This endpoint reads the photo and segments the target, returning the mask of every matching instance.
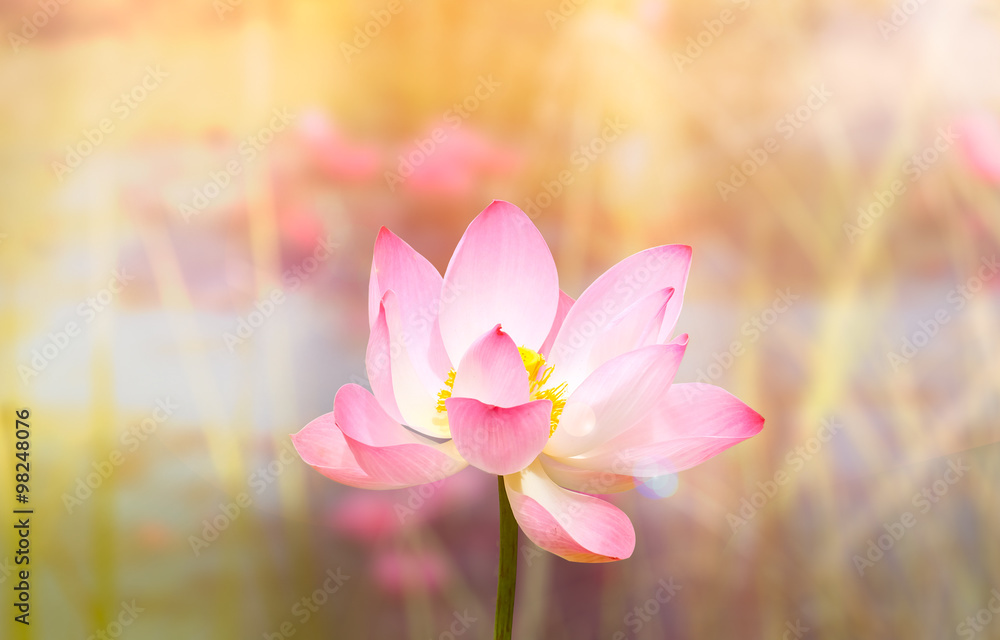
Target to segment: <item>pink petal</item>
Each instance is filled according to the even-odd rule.
[[[393,394],[400,414],[405,424],[427,435],[435,437],[449,437],[447,416],[437,411],[438,392],[445,386],[444,378],[438,376],[425,367],[419,367],[419,359],[413,356],[414,347],[408,339],[409,335],[403,325],[395,292],[390,290],[385,293],[382,304],[384,308],[389,337],[389,355]]]
[[[377,401],[368,391],[359,385],[350,384],[342,387],[335,398],[334,413],[337,425],[341,430],[358,464],[369,476],[385,482],[405,486],[434,482],[452,475],[466,466],[457,455],[451,442],[439,444],[409,431],[395,422],[382,410]]]
[[[499,322],[517,345],[539,350],[554,321],[559,301],[558,277],[552,256],[542,236],[523,212],[512,204],[495,200],[469,226],[457,247],[446,272],[441,297],[440,330],[446,348],[452,362],[458,362],[472,343]]]
[[[647,346],[617,357],[599,367],[569,396],[556,430],[545,449],[546,454],[558,458],[573,456],[588,451],[614,437],[645,418],[657,405],[669,389],[686,349],[685,345],[670,344]]]
[[[389,333],[384,306],[380,304],[377,320],[372,325],[366,355],[366,369],[369,382],[373,393],[386,413],[394,420],[400,423],[404,422],[396,402],[393,391],[391,368],[391,347]]]
[[[370,327],[373,326],[378,314],[378,309],[382,299],[383,293],[382,289],[379,284],[376,265],[373,254],[373,259],[370,271],[368,294],[368,305],[369,321]],[[379,241],[377,236],[376,242]]]
[[[593,338],[582,342],[579,349],[575,350],[561,361],[559,372],[566,370],[568,374],[565,379],[571,390],[575,389],[585,378],[602,364],[618,356],[648,345],[657,344],[657,340],[666,310],[674,290],[669,288],[656,291],[636,301],[599,329]]]
[[[477,340],[464,355],[456,372],[452,396],[457,397],[473,398],[487,404],[508,407],[524,404],[529,401],[529,378],[518,348],[510,337],[501,328],[498,324]]]
[[[560,290],[559,301],[555,318],[549,333],[539,352],[542,355],[547,358],[557,335],[570,309],[575,302],[573,298]]]
[[[301,458],[308,464],[327,477],[342,484],[363,489],[398,489],[409,485],[392,482],[372,477],[359,466],[343,434],[336,424],[333,411],[313,420],[297,433],[291,436],[294,445]]]
[[[420,359],[418,366],[426,365],[439,379],[445,377],[451,367],[441,339],[438,327],[438,315],[443,279],[434,266],[405,242],[386,228],[382,227],[375,242],[369,288],[369,319],[372,327],[377,320],[380,302],[387,291],[391,290],[396,293],[402,321],[414,357]]]
[[[601,363],[588,363],[586,358],[589,354],[591,345],[602,328],[637,301],[657,292],[672,288],[674,292],[666,306],[656,343],[661,344],[669,339],[680,313],[691,257],[691,248],[684,245],[665,245],[640,252],[629,257],[612,267],[587,288],[570,310],[552,347],[550,361],[564,379],[583,379],[576,369],[582,368],[586,376],[588,366],[595,366]]]
[[[683,346],[686,347],[689,341],[689,336],[686,332],[682,334],[680,334],[666,344]]]
[[[693,467],[760,432],[764,422],[763,417],[727,391],[712,385],[698,383],[674,384],[649,417],[602,445],[580,457],[563,460],[567,464],[591,470],[604,470],[641,477],[650,477]]]
[[[621,492],[630,490],[636,487],[639,483],[633,475],[615,473],[609,469],[594,470],[568,464],[562,459],[555,459],[543,454],[539,458],[546,472],[553,481],[560,486],[573,491],[595,495]]]
[[[506,489],[515,518],[527,537],[540,547],[571,561],[596,563],[619,560],[631,556],[635,543],[635,533],[629,518],[616,507],[601,499],[569,491],[558,486],[547,476],[540,462],[536,462],[519,473],[504,476]]]
[[[537,400],[518,406],[507,408],[485,404],[472,398],[453,397],[446,400],[452,435],[459,454],[472,465],[491,474],[502,475],[519,471],[532,462],[544,448],[549,436],[552,404],[550,400]]]

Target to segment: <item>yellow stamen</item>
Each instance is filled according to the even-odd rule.
[[[523,346],[518,349],[529,376],[530,387],[529,391],[531,400],[547,399],[552,402],[550,437],[558,426],[559,419],[567,400],[563,397],[568,387],[566,382],[552,388],[545,388],[551,378],[554,368],[546,366],[545,358],[540,354]]]
[[[437,405],[437,411],[440,413],[446,413],[446,406],[445,401],[452,396],[456,373],[456,369],[451,369],[445,382],[446,387],[439,391]]]
[[[565,394],[569,385],[565,382],[555,387],[546,388],[554,370],[553,366],[547,368],[545,358],[537,352],[522,346],[518,349],[529,378],[529,396],[531,400],[551,400],[552,408],[550,419],[550,436],[555,432],[566,403]],[[441,413],[446,413],[446,406],[445,401],[452,396],[455,380],[456,370],[450,370],[443,389],[438,392],[437,411]]]
[[[532,350],[526,348],[522,346],[518,349],[526,370],[529,376],[529,380],[534,385],[540,371],[544,367],[545,363],[544,357]]]
[[[532,399],[549,399],[552,403],[552,408],[550,420],[550,437],[555,431],[558,425],[560,417],[566,404],[566,399],[562,397],[567,390],[569,384],[564,382],[558,386],[553,388],[543,390],[534,395]],[[548,372],[551,372],[551,367]]]

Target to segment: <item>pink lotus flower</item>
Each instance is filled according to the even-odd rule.
[[[596,495],[628,490],[661,473],[689,468],[760,432],[764,418],[727,392],[711,385],[672,384],[687,344],[686,334],[671,340],[690,267],[691,248],[677,244],[652,248],[625,259],[597,279],[575,302],[559,289],[556,265],[542,236],[521,209],[496,200],[471,223],[457,247],[443,278],[427,260],[384,227],[376,239],[369,291],[370,335],[366,365],[373,393],[355,384],[344,385],[335,396],[334,411],[312,421],[292,438],[302,459],[332,480],[364,489],[395,489],[439,480],[470,465],[502,477],[517,524],[536,545],[571,561],[604,562],[630,557],[636,533],[626,514]]]

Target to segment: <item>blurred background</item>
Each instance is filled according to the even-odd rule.
[[[1000,4],[983,0],[719,1],[561,0],[465,3],[452,0],[242,1],[5,0],[0,8],[0,254],[3,504],[14,504],[14,411],[31,410],[32,625],[24,629],[5,605],[4,638],[490,638],[498,538],[495,481],[471,468],[429,491],[362,492],[329,482],[294,456],[288,436],[331,407],[339,386],[365,380],[367,282],[375,234],[385,224],[443,270],[466,225],[494,198],[510,200],[528,212],[551,246],[565,291],[576,298],[597,275],[631,253],[657,244],[690,243],[695,256],[679,328],[692,336],[679,380],[721,384],[767,417],[763,433],[696,468],[612,498],[635,522],[638,542],[632,559],[608,565],[576,565],[539,551],[522,537],[515,637],[523,639],[800,638],[1000,638],[1000,428],[998,418],[1000,287]],[[5,602],[14,593],[16,533],[4,515],[0,567]]]

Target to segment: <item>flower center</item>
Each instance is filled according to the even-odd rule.
[[[553,403],[550,420],[550,437],[558,426],[559,419],[566,403],[564,396],[569,385],[565,382],[554,387],[546,388],[554,370],[552,366],[546,367],[545,358],[537,352],[522,346],[519,350],[524,366],[528,374],[530,386],[529,391],[530,400],[549,400]],[[456,373],[455,369],[451,369],[445,382],[445,387],[438,393],[437,409],[438,413],[446,413],[446,406],[445,401],[452,396]]]

